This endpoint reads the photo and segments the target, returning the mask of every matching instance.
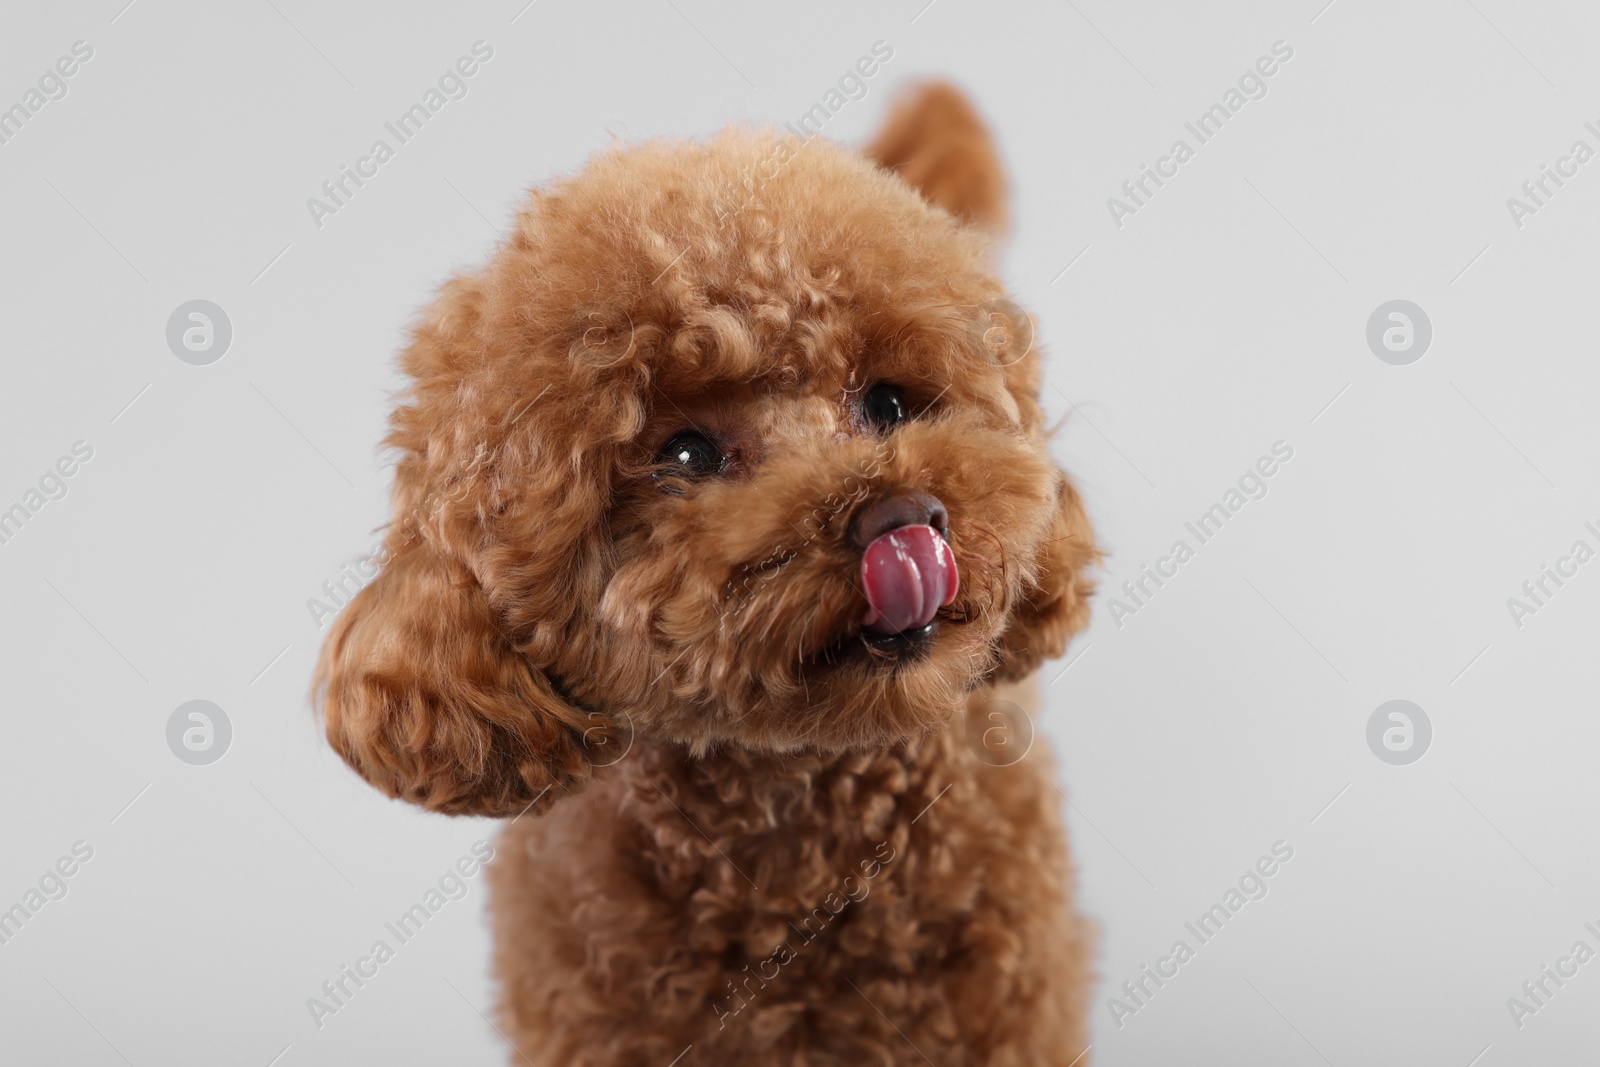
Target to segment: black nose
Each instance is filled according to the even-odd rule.
[[[929,525],[945,537],[948,533],[948,518],[946,508],[938,499],[926,493],[912,491],[871,498],[857,510],[851,520],[849,531],[850,540],[859,549],[865,549],[880,536],[898,528],[915,525]]]

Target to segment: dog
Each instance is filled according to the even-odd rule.
[[[1074,878],[1044,746],[996,757],[991,732],[1020,717],[1021,681],[1087,622],[1097,548],[1079,493],[1048,454],[1040,353],[996,277],[992,248],[1005,220],[1005,176],[988,129],[958,90],[937,83],[913,89],[862,153],[822,138],[735,127],[705,141],[626,144],[601,153],[576,174],[534,189],[487,265],[445,283],[400,360],[410,380],[386,441],[398,454],[382,572],[340,613],[322,651],[315,691],[332,747],[379,790],[441,813],[506,817],[488,877],[500,1030],[514,1062],[573,1065],[1084,1065],[1093,936],[1072,905]]]

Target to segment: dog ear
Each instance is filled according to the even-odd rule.
[[[1038,668],[1042,661],[1062,655],[1070,638],[1088,623],[1094,584],[1088,572],[1099,560],[1093,532],[1079,494],[1065,473],[1056,471],[1056,503],[1050,528],[1030,580],[1026,583],[1023,602],[1013,613],[1013,621],[1002,639],[1000,663],[994,674],[998,680],[1017,681]]]
[[[597,725],[563,699],[502,631],[486,594],[470,569],[427,540],[415,540],[396,549],[379,574],[340,613],[325,644],[317,673],[329,741],[351,767],[387,794],[448,814],[514,816],[573,790],[596,773],[587,759],[589,732]]]
[[[397,409],[388,443],[402,452],[395,476],[394,520],[380,556],[381,572],[341,610],[322,650],[312,697],[320,702],[330,743],[357,772],[386,793],[447,814],[510,816],[542,807],[593,778],[616,750],[611,721],[598,713],[586,714],[559,693],[544,670],[574,619],[568,571],[582,555],[582,533],[593,528],[599,494],[576,491],[570,468],[544,469],[532,461],[525,428],[501,409],[532,393],[529,381],[493,379],[494,366],[527,370],[527,361],[491,361],[485,354],[506,339],[493,337],[484,315],[486,285],[468,276],[447,284],[400,361],[413,382],[409,401]]]
[[[946,83],[936,82],[914,86],[897,101],[878,136],[863,150],[866,156],[911,184],[929,201],[964,221],[997,234],[1006,228],[1006,179],[994,139],[973,106],[959,90]]]

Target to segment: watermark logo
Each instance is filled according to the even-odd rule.
[[[230,319],[220,306],[208,300],[195,299],[181,304],[170,314],[166,328],[166,337],[169,348],[177,358],[186,363],[199,366],[212,364],[221,359],[231,345],[232,331]]]
[[[981,762],[993,767],[1010,767],[1023,760],[1031,749],[1034,733],[1030,716],[1018,705],[1008,700],[995,698],[986,701],[966,718],[966,742]]]
[[[1366,337],[1370,349],[1381,361],[1393,365],[1408,365],[1421,359],[1431,345],[1432,335],[1431,321],[1424,310],[1411,301],[1397,299],[1386,302],[1373,311],[1367,322]]]
[[[585,729],[582,735],[582,743],[591,755],[590,765],[597,768],[609,767],[618,763],[629,754],[634,743],[635,731],[631,717],[625,711],[609,718],[599,712],[589,712],[590,726]]]
[[[1369,717],[1366,732],[1368,744],[1374,754],[1385,763],[1398,766],[1410,765],[1421,759],[1430,748],[1433,734],[1431,722],[1424,710],[1411,701],[1396,699],[1381,704]]]
[[[569,327],[569,354],[575,363],[587,365],[596,369],[603,369],[616,365],[631,356],[635,350],[635,327],[632,318],[625,310],[605,302],[582,307],[574,316]]]
[[[230,746],[232,737],[231,721],[223,709],[214,703],[203,699],[187,701],[174,710],[167,721],[166,732],[167,743],[174,755],[184,762],[193,765],[208,765],[222,758]]]
[[[994,364],[1004,367],[1020,362],[1032,351],[1035,335],[1033,320],[1027,312],[1008,299],[1000,298],[980,304],[977,314],[969,325],[969,331],[977,345],[983,349]]]

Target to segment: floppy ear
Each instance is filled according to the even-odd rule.
[[[1051,528],[1041,549],[1033,580],[1027,583],[1022,604],[1014,611],[1013,620],[1002,640],[1000,663],[994,674],[999,680],[1019,680],[1035,670],[1045,660],[1062,655],[1070,638],[1088,624],[1094,584],[1087,571],[1100,560],[1093,533],[1079,494],[1065,473],[1056,471],[1056,505]]]
[[[400,360],[413,382],[409,402],[396,409],[388,442],[402,453],[395,475],[394,518],[381,557],[381,573],[340,612],[322,650],[315,683],[331,744],[358,773],[387,793],[444,813],[507,816],[542,807],[593,778],[615,750],[608,718],[583,712],[558,692],[543,669],[559,647],[577,599],[562,574],[580,557],[582,534],[593,526],[600,491],[577,490],[569,467],[540,468],[503,407],[525,412],[535,391],[529,380],[494,375],[530,372],[529,360],[491,360],[486,353],[517,342],[494,334],[485,309],[488,285],[476,277],[448,282]]]
[[[990,132],[964,95],[948,83],[932,82],[915,86],[901,96],[876,138],[863,150],[866,156],[911,184],[929,201],[964,221],[997,234],[1006,226],[1006,183],[1003,167]]]
[[[381,572],[340,614],[325,644],[317,672],[329,742],[356,771],[386,793],[447,814],[514,816],[536,804],[538,809],[591,778],[595,771],[586,758],[585,732],[596,724],[562,698],[504,634],[473,571],[427,539],[400,545]]]

